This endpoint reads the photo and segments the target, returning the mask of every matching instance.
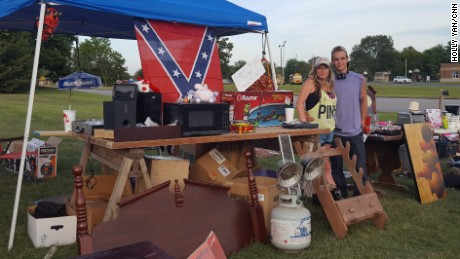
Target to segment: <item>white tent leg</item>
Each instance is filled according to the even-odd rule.
[[[266,37],[267,41],[268,54],[271,66],[272,72],[272,79],[274,83],[274,86],[276,91],[278,90],[278,86],[276,76],[276,71],[274,66],[274,62],[272,62],[272,58],[270,45],[270,41],[268,37],[268,32],[265,32]]]
[[[24,132],[24,136],[19,170],[17,184],[14,206],[9,239],[8,250],[11,250],[13,244],[15,232],[17,218],[18,208],[21,190],[24,170],[25,162],[25,157],[30,128],[32,112],[35,90],[39,59],[40,53],[42,34],[45,12],[46,8],[46,4],[42,3],[40,10],[39,23],[36,42],[33,67],[30,88],[26,121]]]

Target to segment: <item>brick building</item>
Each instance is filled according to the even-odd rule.
[[[460,81],[460,74],[459,76],[460,70],[460,63],[441,63],[440,74],[440,82],[443,83],[459,83]]]

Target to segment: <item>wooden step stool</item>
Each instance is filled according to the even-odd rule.
[[[356,155],[351,160],[349,157],[350,145],[347,141],[345,149],[339,138],[335,139],[338,148],[332,148],[328,150],[320,150],[317,143],[315,146],[309,145],[306,142],[294,141],[293,146],[299,156],[305,155],[315,149],[314,155],[322,157],[327,156],[334,156],[341,155],[361,195],[354,197],[336,201],[335,202],[323,176],[313,180],[313,187],[319,199],[325,214],[335,235],[339,238],[344,238],[348,230],[348,226],[371,220],[379,229],[383,229],[387,218],[387,216],[382,207],[377,195],[374,191],[369,180],[363,185],[363,173],[362,168],[356,173]]]

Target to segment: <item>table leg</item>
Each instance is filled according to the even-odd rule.
[[[85,142],[82,152],[79,165],[80,164],[81,165],[83,170],[82,175],[85,175],[85,172],[89,158],[92,144],[88,141],[89,142]]]
[[[395,190],[402,191],[407,191],[409,190],[408,186],[397,184],[392,174],[393,170],[394,170],[399,168],[398,164],[400,163],[398,157],[397,161],[394,161],[395,154],[375,154],[375,156],[377,167],[380,172],[380,176],[378,177],[377,181],[373,181],[373,184],[381,186],[388,187]]]
[[[125,185],[130,173],[133,163],[133,159],[124,157],[120,167],[120,170],[111,195],[103,220],[104,222],[109,220],[114,219],[118,216],[118,206],[117,204],[120,200],[122,196]]]
[[[143,179],[146,187],[148,189],[152,188],[152,184],[149,176],[146,164],[144,159],[142,158],[143,159],[139,159],[139,164],[142,174]]]
[[[366,160],[367,168],[368,172],[379,172],[380,174],[376,181],[371,182],[377,186],[389,187],[390,188],[401,191],[405,191],[409,190],[408,186],[397,184],[392,173],[394,169],[400,168],[401,162],[398,155],[399,146],[402,144],[401,141],[382,141],[366,140]]]

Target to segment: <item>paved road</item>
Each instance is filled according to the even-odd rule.
[[[419,108],[422,111],[429,108],[435,108],[439,107],[439,101],[437,98],[431,99],[404,98],[391,98],[377,97],[377,112],[394,112],[405,111],[408,109],[410,101],[418,101],[420,104]],[[113,94],[111,90],[86,89],[79,89],[75,91],[81,91],[104,95],[109,95]],[[460,104],[460,99],[444,99],[443,104]],[[295,104],[296,99],[295,97],[294,102]]]
[[[407,98],[377,98],[376,102],[377,104],[377,112],[395,112],[407,110],[409,106],[409,101],[418,101],[420,105],[419,106],[419,110],[423,111],[430,108],[439,108],[439,99],[429,99]],[[443,99],[443,105],[448,104],[455,104],[460,105],[460,99]]]

